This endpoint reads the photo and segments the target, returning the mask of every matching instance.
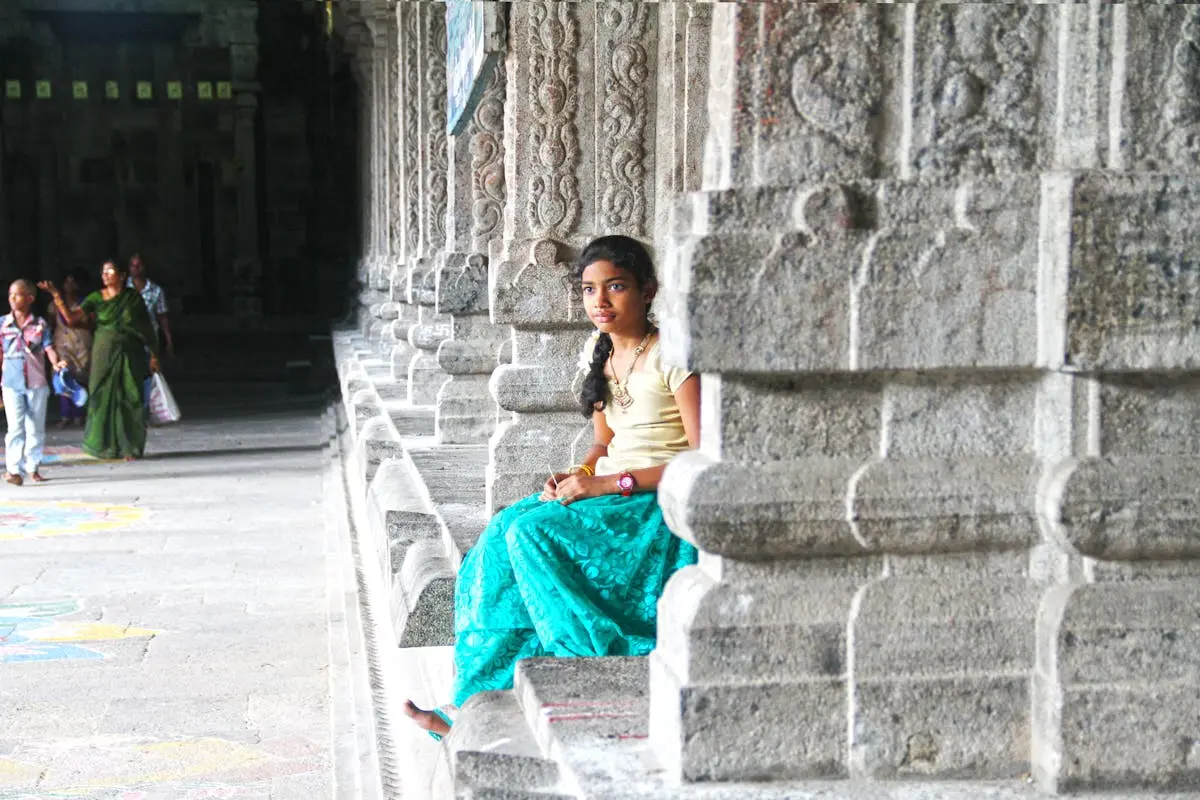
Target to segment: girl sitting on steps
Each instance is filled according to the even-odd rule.
[[[652,260],[640,242],[620,235],[597,238],[585,248],[574,270],[586,313],[598,329],[584,349],[582,412],[594,422],[594,443],[582,463],[549,478],[543,490],[497,513],[466,557],[459,572],[455,600],[455,707],[479,691],[511,689],[516,662],[533,657],[623,656],[648,654],[655,645],[657,602],[671,573],[696,561],[696,549],[669,532],[657,503],[656,490],[667,463],[679,452],[698,446],[700,394],[698,376],[662,364],[658,336],[647,315],[657,287]],[[443,710],[424,711],[409,701],[405,713],[437,738],[450,731],[450,719]]]

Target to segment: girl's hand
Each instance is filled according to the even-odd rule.
[[[54,368],[56,372],[66,370],[69,366],[67,361],[64,358],[54,364]]]
[[[560,481],[555,496],[559,503],[567,505],[578,500],[605,495],[609,493],[605,485],[607,476],[587,476],[579,473],[569,475]]]
[[[48,280],[47,280],[36,283],[38,288],[49,293],[56,301],[60,296],[60,292],[53,282]]]
[[[157,374],[160,370],[160,364],[157,356],[151,355],[149,362],[149,369],[152,374]]]
[[[542,493],[538,499],[544,501],[555,500],[557,488],[563,480],[569,477],[568,473],[563,472],[553,474],[544,485]]]

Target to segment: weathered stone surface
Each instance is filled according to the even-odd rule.
[[[1200,119],[1200,107],[1196,101],[1197,77],[1194,68],[1194,54],[1200,42],[1200,18],[1194,5],[1185,4],[1133,9],[1133,13],[1123,7],[1113,7],[1110,20],[1107,9],[1101,11],[1101,24],[1111,27],[1113,53],[1122,55],[1122,61],[1101,62],[1112,89],[1108,145],[1113,167],[1150,172],[1195,174],[1200,166],[1200,155],[1195,138]]]
[[[1148,559],[1200,559],[1200,542],[1195,534],[1197,516],[1200,512],[1200,490],[1189,476],[1195,465],[1195,458],[1163,456],[1092,458],[1062,464],[1049,481],[1046,492],[1054,528],[1081,553],[1103,559],[1129,561]]]
[[[911,154],[913,167],[918,173],[981,176],[1027,173],[1052,166],[1056,77],[1054,28],[1059,9],[1056,5],[1019,5],[999,6],[970,4],[961,6],[937,5],[920,8],[911,23],[915,33],[914,130]]]
[[[687,780],[768,780],[842,776],[846,774],[847,633],[851,604],[862,582],[858,580],[806,580],[809,575],[768,574],[733,582],[717,582],[700,568],[690,567],[673,577],[660,604],[659,644],[652,659],[651,735],[657,755],[670,772]],[[750,733],[765,726],[780,724],[782,714],[790,715],[794,723],[778,736],[765,740]],[[721,729],[756,741],[750,748],[727,748]]]
[[[1048,592],[1039,615],[1034,740],[1034,773],[1043,787],[1052,791],[1074,791],[1083,789],[1151,787],[1194,790],[1200,780],[1196,743],[1200,738],[1200,705],[1196,699],[1200,680],[1200,627],[1195,610],[1200,606],[1200,589],[1194,580],[1144,584],[1060,586]]]
[[[1190,175],[1085,173],[1070,180],[1064,190],[1070,222],[1070,238],[1059,268],[1066,293],[1066,344],[1064,356],[1069,367],[1092,371],[1195,370],[1200,363],[1200,269],[1193,257],[1200,218],[1200,179]]]
[[[446,557],[444,546],[440,539],[415,541],[407,550],[395,585],[397,602],[393,603],[393,621],[397,643],[402,647],[424,647],[454,644],[453,616],[455,576],[454,567]]]
[[[1041,589],[1030,581],[984,579],[966,570],[945,575],[938,583],[923,579],[888,579],[866,586],[857,598],[849,635],[853,642],[851,763],[854,776],[880,779],[917,776],[944,778],[1016,778],[1029,772],[1030,690],[1034,656],[1034,623]]]

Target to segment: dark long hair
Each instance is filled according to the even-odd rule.
[[[652,258],[644,245],[635,239],[618,235],[598,237],[587,245],[574,265],[573,276],[577,287],[581,282],[584,270],[595,262],[606,261],[629,272],[641,292],[658,285]],[[590,418],[596,410],[604,410],[608,400],[608,388],[603,367],[614,349],[611,337],[606,333],[600,333],[596,341],[588,373],[583,380],[580,401],[583,415]]]

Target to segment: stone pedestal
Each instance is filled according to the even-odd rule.
[[[479,255],[450,254],[438,278],[437,310],[451,316],[451,336],[438,347],[437,360],[439,367],[452,377],[441,388],[437,397],[436,429],[439,441],[446,444],[485,444],[497,427],[499,409],[489,390],[490,375],[499,363],[505,338],[504,330],[491,324],[488,316],[486,259]]]
[[[450,376],[439,366],[437,354],[440,346],[451,336],[450,319],[438,314],[432,306],[420,305],[418,311],[418,322],[409,329],[409,344],[415,349],[408,368],[408,383],[409,401],[412,405],[435,406],[439,392]]]

